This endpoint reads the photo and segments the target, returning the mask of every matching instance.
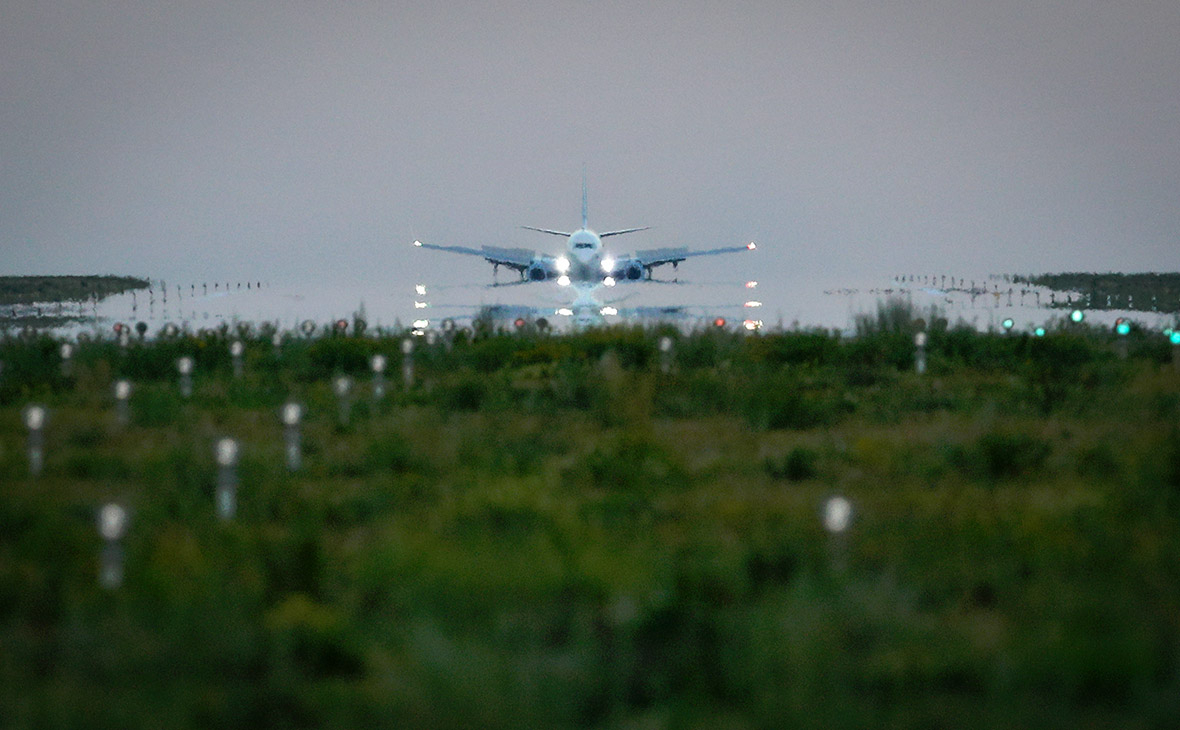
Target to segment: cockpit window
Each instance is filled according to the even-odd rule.
[[[586,242],[579,242],[574,244],[574,248],[581,249],[588,249],[593,248],[592,243]]]

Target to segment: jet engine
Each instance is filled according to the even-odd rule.
[[[632,281],[639,280],[643,275],[643,269],[641,265],[637,263],[632,263],[626,269],[625,274],[627,279]]]
[[[527,272],[527,278],[532,281],[542,281],[546,280],[548,273],[543,265],[535,263],[528,267]]]

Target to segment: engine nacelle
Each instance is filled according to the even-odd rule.
[[[543,281],[547,279],[548,273],[543,265],[534,263],[527,268],[527,278],[532,281]]]
[[[632,264],[627,267],[625,273],[626,278],[633,281],[638,280],[643,277],[643,267],[636,263],[637,264]]]

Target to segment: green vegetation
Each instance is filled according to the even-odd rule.
[[[118,344],[81,342],[64,372],[57,342],[45,336],[0,341],[0,727],[282,727],[1169,728],[1180,718],[1180,374],[1161,335],[1134,329],[1123,360],[1106,328],[1066,327],[1040,338],[948,328],[930,332],[927,375],[913,373],[912,313],[890,312],[849,340],[821,330],[758,336],[617,328],[563,336],[490,334],[431,346],[416,340],[414,385],[402,389],[400,337],[289,339],[277,354],[266,332],[246,338],[246,374],[234,379],[226,334]],[[130,509],[122,588],[100,588],[95,510],[115,498]],[[227,434],[241,440],[238,515],[226,523],[215,516],[213,443]],[[21,409],[32,401],[49,406],[44,474],[29,476]],[[290,397],[306,404],[302,469],[287,472],[278,409]],[[856,510],[848,533],[825,535],[818,516],[832,493],[850,498]],[[367,357],[380,351],[391,361],[387,396],[372,400]],[[129,426],[117,424],[110,382],[120,376],[134,380]],[[341,425],[330,379],[341,372],[357,380],[347,425]],[[183,354],[196,360],[194,396],[180,397],[174,361]],[[673,366],[664,374],[657,342],[663,334],[675,339]]]
[[[89,319],[82,309],[89,304],[129,290],[148,288],[148,280],[131,277],[105,276],[0,276],[0,332],[20,330],[24,328],[43,329],[58,328]]]
[[[1014,282],[1042,286],[1061,292],[1075,292],[1084,297],[1088,308],[1099,309],[1121,309],[1141,311],[1180,312],[1180,273],[1141,273],[1133,274],[1111,273],[1058,273],[1013,278]],[[1059,307],[1072,306],[1062,301],[1055,304]]]
[[[0,276],[0,305],[47,303],[73,301],[99,300],[131,290],[148,288],[150,282],[139,277],[109,276]]]

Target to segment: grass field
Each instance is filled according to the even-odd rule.
[[[265,334],[246,338],[245,375],[234,378],[225,335],[79,345],[64,374],[57,342],[47,338],[0,340],[0,725],[7,727],[356,727],[835,728],[902,727],[1173,728],[1180,722],[1180,374],[1161,335],[1134,331],[1123,360],[1107,331],[1062,328],[1042,338],[951,331],[930,333],[928,373],[914,373],[911,334],[902,328],[845,340],[821,331],[753,336],[614,328],[564,336],[492,335],[416,349],[412,386],[402,387],[400,336],[290,338],[278,352]],[[96,509],[111,499],[130,509],[121,588],[100,587]],[[222,521],[214,509],[214,442],[225,435],[241,442],[237,515]],[[43,474],[30,477],[21,409],[35,401],[49,408]],[[279,407],[290,398],[306,405],[300,470],[286,470]],[[849,498],[855,511],[848,531],[828,535],[819,518],[826,497]],[[378,351],[391,359],[387,396],[373,400],[367,358]],[[117,423],[111,383],[120,376],[133,381],[129,424]],[[183,354],[196,360],[193,397],[180,396],[174,361]],[[342,372],[357,380],[343,425],[331,378]],[[666,374],[657,343],[663,333],[676,341]]]

